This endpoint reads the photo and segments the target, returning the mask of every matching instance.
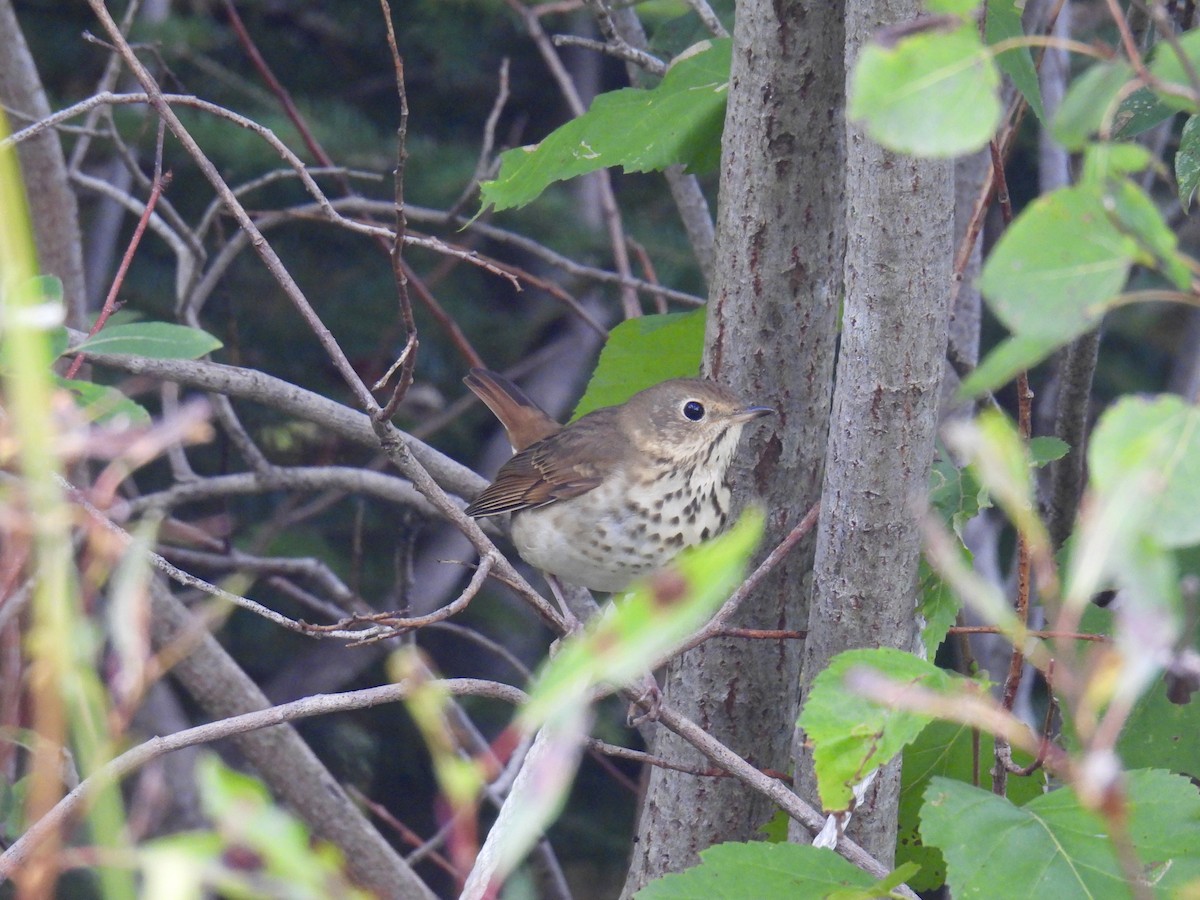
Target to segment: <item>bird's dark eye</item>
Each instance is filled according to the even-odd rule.
[[[686,418],[692,421],[699,421],[705,416],[705,408],[699,401],[692,400],[686,402],[683,407],[683,413]]]

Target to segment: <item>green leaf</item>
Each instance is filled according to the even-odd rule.
[[[1200,698],[1195,694],[1187,704],[1174,704],[1168,699],[1165,680],[1161,678],[1147,689],[1136,705],[1125,725],[1117,742],[1117,751],[1124,764],[1132,768],[1166,768],[1176,773],[1200,779],[1200,741],[1195,739],[1200,732]]]
[[[924,843],[919,830],[921,806],[928,783],[935,777],[945,777],[971,785],[977,776],[981,786],[989,790],[992,784],[990,772],[993,760],[994,738],[989,733],[979,733],[968,727],[953,722],[935,721],[929,724],[904,752],[902,768],[896,863],[911,861],[920,865],[920,874],[909,881],[909,886],[918,891],[932,890],[945,882],[945,863],[939,850]],[[1026,777],[1010,776],[1007,783],[1009,799],[1017,803],[1024,803],[1043,793],[1045,776],[1040,772]],[[1021,765],[1027,765],[1031,760],[1028,755],[1014,749],[1014,759]],[[974,741],[978,734],[977,749]],[[978,757],[978,772],[975,763]]]
[[[948,457],[948,450],[939,444],[938,455],[931,469],[929,493],[929,502],[947,524],[961,537],[962,527],[981,510],[992,505],[986,492],[969,468],[956,466]]]
[[[115,355],[133,355],[159,359],[196,359],[223,346],[219,340],[202,330],[172,323],[158,322],[141,322],[107,328],[84,340],[75,350],[89,353]]]
[[[989,409],[977,416],[975,420],[949,423],[945,430],[947,442],[958,455],[969,463],[972,471],[994,500],[1035,548],[1048,546],[1048,537],[1036,509],[1031,456],[1013,422],[1002,412]]]
[[[1122,230],[1137,240],[1140,250],[1137,262],[1154,267],[1181,291],[1189,291],[1191,280],[1189,268],[1177,249],[1178,240],[1174,231],[1167,223],[1154,201],[1138,186],[1125,178],[1109,185],[1108,199],[1111,204],[1113,218]]]
[[[961,17],[966,17],[975,11],[980,4],[980,0],[926,0],[925,5],[927,11],[932,14],[942,14],[957,15]]]
[[[639,13],[650,34],[648,50],[661,59],[674,58],[693,46],[712,38],[712,34],[689,4],[676,2],[659,4],[656,13],[650,10],[656,4],[652,2],[639,4]],[[709,4],[728,31],[732,34],[735,0],[715,0]],[[675,14],[659,24],[654,24],[658,17]]]
[[[814,747],[813,756],[821,803],[827,811],[847,809],[852,797],[852,788],[873,769],[885,764],[917,736],[932,718],[905,710],[894,710],[868,699],[849,689],[844,683],[847,672],[865,667],[873,669],[897,681],[917,684],[936,691],[947,691],[966,682],[909,653],[889,648],[848,650],[834,657],[827,669],[817,676],[798,721]]]
[[[1071,84],[1054,119],[1052,130],[1056,140],[1070,150],[1081,150],[1092,135],[1098,132],[1109,116],[1111,126],[1116,119],[1117,109],[1115,105],[1120,92],[1133,76],[1133,68],[1122,60],[1094,64]]]
[[[924,841],[940,849],[948,866],[950,886],[955,897],[1019,898],[1042,897],[1127,897],[1131,895],[1103,818],[1082,808],[1071,788],[1062,788],[1018,806],[985,790],[944,778],[934,778],[926,792],[921,814]],[[1200,846],[1200,796],[1188,779],[1160,771],[1144,770],[1127,773],[1125,786],[1129,810],[1129,835],[1138,858],[1149,868],[1148,875],[1160,890],[1181,884],[1195,875]]]
[[[1194,90],[1191,81],[1179,56],[1174,47],[1166,41],[1160,41],[1153,49],[1149,68],[1152,74],[1162,81],[1172,83],[1176,86],[1189,92]],[[1176,38],[1176,42],[1195,72],[1200,66],[1200,29],[1186,32]],[[1194,98],[1188,99],[1155,91],[1163,104],[1171,108],[1196,113],[1200,111]]]
[[[77,406],[94,422],[115,422],[123,419],[133,426],[150,426],[151,418],[147,411],[116,388],[78,380],[71,380],[55,375],[54,380],[57,385],[71,393]]]
[[[1163,395],[1155,398],[1129,397],[1121,399],[1103,414],[1093,434],[1088,455],[1091,482],[1097,491],[1111,495],[1130,479],[1140,480],[1135,495],[1145,517],[1145,530],[1166,547],[1182,547],[1200,543],[1200,409],[1175,395]]]
[[[1022,46],[1004,52],[995,57],[997,64],[1004,73],[1008,75],[1038,119],[1044,121],[1045,117],[1037,70],[1034,64],[1030,47]],[[987,45],[994,45],[1002,41],[1025,36],[1020,14],[1025,2],[1018,4],[1018,0],[988,0],[986,9],[985,38]]]
[[[1200,117],[1193,116],[1188,118],[1183,127],[1178,150],[1175,157],[1175,172],[1177,180],[1180,201],[1185,211],[1190,207],[1200,181]]]
[[[927,157],[951,157],[972,152],[987,145],[1000,121],[1002,110],[998,94],[1000,77],[992,58],[983,45],[973,24],[950,32],[924,32],[901,39],[892,47],[870,44],[864,48],[853,71],[847,114],[854,120],[863,121],[871,138],[898,152]]]
[[[1007,339],[993,349],[963,381],[959,390],[959,397],[970,398],[999,387],[1007,383],[1020,373],[1031,369],[1049,356],[1060,345],[1056,338],[1014,336]]]
[[[1088,142],[1084,152],[1084,161],[1080,178],[1081,182],[1105,183],[1118,179],[1124,175],[1140,172],[1155,164],[1156,160],[1149,150],[1139,144],[1128,142],[1097,142]]]
[[[1141,88],[1122,100],[1114,117],[1113,138],[1127,140],[1136,137],[1174,115],[1176,111],[1162,102],[1154,92],[1147,88]]]
[[[1064,457],[1070,452],[1071,448],[1066,442],[1056,437],[1049,436],[1033,437],[1029,443],[1029,452],[1034,466],[1040,467]]]
[[[669,874],[648,884],[634,895],[637,900],[716,900],[740,898],[821,898],[836,890],[850,888],[867,889],[875,882],[871,876],[830,850],[811,846],[787,843],[750,842],[718,844],[700,852],[700,864],[679,873]]]
[[[602,351],[597,366],[572,418],[577,418],[595,409],[622,403],[638,391],[672,378],[696,376],[699,372],[703,350],[706,310],[702,308],[688,312],[645,316],[626,320],[613,328]]]
[[[602,682],[620,687],[633,684],[661,660],[666,658],[707,622],[742,579],[745,568],[762,535],[764,514],[751,506],[731,529],[714,539],[682,551],[665,570],[638,581],[581,632],[563,641],[557,654],[549,660],[535,680],[519,719],[522,728],[531,733],[545,722],[559,718],[589,701],[590,688]]]
[[[52,331],[48,336],[50,345],[50,352],[56,358],[66,350],[69,343],[69,335],[65,326],[60,326]]]
[[[1124,234],[1110,221],[1103,191],[1098,185],[1088,184],[1062,189],[1034,200],[1003,235],[985,266],[979,285],[995,314],[1014,334],[1063,343],[1096,326],[1110,302],[1121,292],[1139,248],[1130,236]]]
[[[264,785],[252,777],[224,766],[213,754],[203,754],[196,764],[197,783],[205,815],[212,819],[221,842],[195,835],[185,839],[176,834],[145,845],[154,853],[166,853],[178,863],[190,858],[191,864],[202,869],[193,875],[213,881],[236,896],[343,897],[362,900],[367,894],[351,884],[343,875],[344,861],[338,849],[323,841],[315,841],[304,824],[273,801]],[[226,850],[235,848],[250,852],[257,858],[253,885],[240,881],[246,873],[224,860]],[[246,887],[258,887],[258,891],[246,892]]]
[[[961,598],[929,565],[923,558],[919,566],[918,615],[923,618],[925,623],[921,631],[921,639],[928,658],[933,658],[953,625],[962,606]],[[965,547],[961,547],[967,565],[971,565],[971,555]]]
[[[500,210],[526,205],[542,193],[550,184],[611,166],[621,166],[628,172],[658,171],[674,164],[684,164],[694,172],[713,168],[719,157],[721,132],[723,128],[732,41],[719,38],[700,51],[677,59],[658,86],[651,90],[629,88],[598,95],[588,112],[555,130],[537,145],[504,152],[498,177],[481,185],[483,210],[490,206]]]

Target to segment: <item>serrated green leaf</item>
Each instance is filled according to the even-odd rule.
[[[961,536],[962,527],[981,510],[992,506],[987,493],[969,468],[959,467],[948,458],[948,451],[939,444],[938,457],[931,468],[929,495],[929,503],[940,515],[945,523]]]
[[[1112,496],[1128,479],[1137,479],[1141,486],[1136,492],[1147,532],[1167,547],[1182,547],[1200,543],[1200,408],[1175,395],[1163,395],[1155,398],[1127,397],[1117,402],[1102,415],[1090,442],[1088,456],[1090,476],[1094,490]]]
[[[922,558],[919,569],[918,614],[925,622],[921,632],[921,639],[928,658],[933,658],[953,625],[962,606],[962,600]],[[971,565],[971,554],[962,546],[966,565]]]
[[[1012,81],[1038,119],[1044,121],[1045,117],[1037,70],[1034,64],[1030,47],[1022,46],[1003,52],[996,57],[996,64]],[[1010,39],[1024,36],[1021,15],[1022,2],[1018,6],[1018,0],[988,0],[986,9],[985,40],[989,46]]]
[[[1052,131],[1056,140],[1070,150],[1081,150],[1092,135],[1099,131],[1107,118],[1115,126],[1118,97],[1122,89],[1133,77],[1133,68],[1123,61],[1115,60],[1094,65],[1072,82],[1054,118]]]
[[[1022,534],[1026,535],[1034,548],[1048,546],[1049,540],[1044,525],[1036,511],[1032,464],[1028,448],[1020,436],[1014,423],[1002,412],[989,409],[980,414],[974,421],[954,422],[947,425],[945,432],[947,442],[958,455],[967,461],[977,478]]]
[[[720,136],[723,127],[731,51],[730,39],[716,39],[702,51],[678,60],[668,71],[661,84],[651,90],[628,88],[596,96],[588,112],[555,130],[535,146],[510,150],[503,154],[498,178],[481,184],[482,208],[506,209],[530,203],[553,183],[612,166],[621,166],[628,172],[658,171],[674,164],[685,164],[692,172],[714,168],[720,154]]]
[[[1064,457],[1070,452],[1071,446],[1057,437],[1047,436],[1032,438],[1029,443],[1029,450],[1032,461],[1037,468]]]
[[[977,776],[983,788],[990,789],[995,738],[987,733],[979,733],[968,727],[953,722],[935,721],[930,723],[904,751],[902,768],[896,863],[911,861],[920,865],[920,873],[909,881],[909,886],[918,891],[933,890],[945,882],[945,862],[937,848],[925,844],[920,833],[920,811],[928,783],[935,777],[945,777],[971,785]],[[1043,793],[1046,779],[1042,772],[1029,776],[1009,776],[1008,783],[1008,798],[1019,805]],[[1021,765],[1027,765],[1032,760],[1020,750],[1014,750],[1014,759]]]
[[[644,316],[626,320],[612,329],[584,394],[576,408],[572,420],[593,410],[622,403],[638,391],[672,378],[697,376],[702,361],[706,310],[702,308],[690,312]]]
[[[141,406],[115,388],[79,380],[71,380],[55,375],[54,380],[57,385],[71,394],[75,400],[76,406],[83,410],[89,419],[94,422],[113,422],[123,420],[134,426],[148,426],[152,423],[149,413]]]
[[[223,346],[217,338],[199,329],[167,322],[140,322],[131,324],[109,327],[86,339],[76,347],[77,351],[97,354],[120,355],[133,355],[159,359],[193,359],[198,358]]]
[[[944,778],[932,779],[921,812],[924,841],[939,848],[947,861],[950,887],[956,897],[1015,898],[1044,897],[1130,897],[1130,891],[1103,819],[1081,807],[1072,789],[1062,788],[1018,806],[985,790]],[[1200,848],[1200,795],[1187,779],[1160,771],[1144,770],[1127,773],[1126,786],[1130,816],[1128,832],[1134,849],[1158,889],[1168,889],[1193,877]]]
[[[1175,157],[1175,170],[1180,201],[1185,211],[1189,209],[1200,181],[1200,117],[1194,116],[1188,118],[1183,127],[1178,150]]]
[[[1000,76],[973,24],[951,32],[924,32],[901,39],[891,48],[872,43],[863,49],[852,74],[848,111],[850,118],[863,122],[873,139],[895,151],[926,157],[951,157],[979,150],[991,139],[1003,113],[998,94]]]
[[[849,651],[838,654],[815,680],[798,722],[813,746],[813,756],[821,804],[827,811],[847,809],[852,797],[852,788],[873,769],[885,764],[917,736],[932,719],[928,716],[903,710],[894,710],[861,696],[845,686],[845,676],[852,670],[866,667],[877,671],[896,681],[917,684],[934,691],[950,691],[966,682],[909,653],[889,648],[875,648]]]
[[[1056,338],[1013,336],[998,344],[962,382],[959,389],[959,396],[964,399],[971,398],[990,390],[994,390],[1009,382],[1017,375],[1032,368],[1047,358],[1060,345]]]
[[[1041,197],[1028,206],[1001,238],[984,268],[979,284],[996,316],[1016,335],[1063,343],[1096,326],[1110,302],[1121,292],[1138,251],[1137,243],[1111,222],[1103,190],[1097,185],[1077,185]]]
[[[799,844],[758,842],[738,843],[717,844],[700,853],[701,863],[682,872],[670,874],[651,882],[635,894],[636,900],[734,900],[738,898],[815,898],[828,896],[832,891],[849,888],[867,889],[875,882],[871,876],[828,849]]]
[[[522,710],[518,721],[527,732],[535,731],[541,724],[588,702],[591,688],[600,683],[626,687],[645,675],[650,667],[665,658],[707,622],[742,579],[745,568],[762,535],[764,514],[751,506],[731,529],[711,540],[682,551],[664,571],[637,581],[602,614],[595,616],[581,632],[563,641],[557,654],[542,668],[531,689],[529,702]]]

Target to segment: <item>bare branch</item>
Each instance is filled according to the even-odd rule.
[[[314,716],[383,705],[405,699],[415,686],[406,681],[342,694],[316,695],[292,702],[198,726],[163,737],[155,737],[115,758],[83,781],[55,805],[48,814],[34,824],[0,856],[0,879],[8,878],[29,858],[46,836],[59,829],[103,788],[116,782],[150,762],[170,752]],[[497,683],[475,679],[450,679],[436,683],[439,688],[454,696],[480,696],[519,706],[527,697],[520,689]]]

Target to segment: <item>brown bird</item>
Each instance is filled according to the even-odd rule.
[[[506,378],[476,367],[464,380],[504,425],[516,454],[500,470],[495,480],[465,510],[476,518],[512,512],[511,537],[518,552],[529,564],[573,584],[608,593],[623,590],[633,579],[661,568],[682,549],[712,537],[725,526],[731,508],[727,470],[745,423],[773,412],[771,408],[745,405],[727,388],[704,378],[672,379],[642,391],[620,405],[596,410],[565,426],[560,426]]]

